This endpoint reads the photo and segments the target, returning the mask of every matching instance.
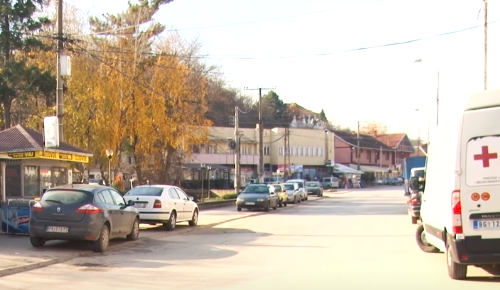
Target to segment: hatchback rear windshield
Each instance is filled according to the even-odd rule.
[[[162,192],[163,192],[164,188],[160,187],[137,187],[132,189],[125,195],[128,196],[161,196]]]
[[[284,185],[287,191],[288,190],[294,190],[295,188],[294,189],[294,184],[284,184]]]
[[[78,204],[92,201],[93,194],[80,191],[72,190],[55,190],[53,191],[48,191],[42,196],[41,201],[46,202],[51,202],[59,204],[67,205]]]

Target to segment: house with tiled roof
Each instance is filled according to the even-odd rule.
[[[385,144],[373,136],[362,134],[359,135],[359,156],[357,156],[358,146],[358,140],[357,135],[341,131],[332,131],[335,137],[334,140],[335,162],[344,165],[357,169],[359,163],[359,170],[360,170],[366,173],[372,173],[379,176],[389,172],[394,169],[395,159],[395,149]]]
[[[395,160],[395,165],[397,166],[401,164],[403,159],[412,156],[416,151],[409,138],[406,133],[395,133],[391,134],[385,134],[373,136],[378,140],[388,146],[392,148],[395,152],[396,157]]]

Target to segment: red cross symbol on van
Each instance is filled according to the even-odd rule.
[[[496,159],[498,158],[498,154],[496,153],[489,153],[489,151],[488,146],[482,146],[482,152],[483,153],[474,155],[474,160],[482,160],[483,166],[483,168],[489,167],[490,165],[490,159]]]

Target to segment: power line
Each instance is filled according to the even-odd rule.
[[[484,27],[484,24],[478,25],[462,29],[438,34],[404,41],[383,44],[371,46],[354,48],[352,49],[342,50],[330,52],[316,53],[307,53],[291,55],[281,56],[274,56],[264,57],[266,56],[258,57],[219,57],[207,55],[189,56],[191,58],[201,58],[219,60],[245,60],[280,59],[297,58],[304,57],[325,56],[344,53],[387,47],[400,45],[407,44],[415,42],[422,41],[434,38],[463,32],[471,30],[480,27]],[[140,53],[140,54],[163,55],[162,53],[156,53],[153,52],[149,53]],[[500,22],[500,20],[496,20],[486,23],[488,24],[492,24]],[[127,51],[112,53],[121,53],[130,54],[135,52]],[[168,56],[174,54],[164,54]]]
[[[159,96],[165,97],[165,94],[163,94],[157,91],[153,88],[148,85],[147,85],[136,80],[134,77],[127,74],[116,68],[112,65],[104,61],[97,56],[94,55],[89,52],[87,52],[90,56],[98,61],[104,65],[117,72],[126,78],[133,81],[133,82],[154,93]],[[191,101],[187,100],[189,101],[182,101],[185,102],[195,104],[200,104],[201,102],[200,101],[194,102],[196,101]],[[84,51],[85,51],[85,49],[75,44],[77,46]]]
[[[180,31],[202,29],[206,29],[240,25],[249,24],[263,22],[279,20],[299,17],[316,14],[342,9],[354,7],[361,6],[378,2],[389,1],[387,0],[376,0],[374,1],[366,2],[357,4],[338,7],[316,11],[285,16],[265,19],[255,20],[243,22],[234,23],[230,23],[208,26],[198,27],[184,28],[165,30],[171,32],[176,31]],[[98,32],[94,32],[86,34],[80,34],[77,36],[105,35],[120,31],[126,30],[131,28],[135,28],[148,23],[142,23],[138,24],[122,27]],[[122,33],[125,34],[130,34],[141,33],[139,32],[132,33]],[[118,33],[114,35],[119,35]],[[211,4],[218,3],[216,2]]]

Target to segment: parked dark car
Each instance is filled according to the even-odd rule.
[[[410,194],[407,198],[408,214],[410,216],[412,224],[417,224],[420,219],[421,199],[423,191],[423,183],[418,181],[418,179],[414,177],[413,176],[410,180]]]
[[[399,178],[390,178],[387,180],[387,184],[390,185],[401,185],[403,184],[403,180]]]
[[[306,186],[307,194],[317,195],[318,197],[322,197],[323,195],[323,188],[320,182],[314,181],[309,181],[311,182],[306,182]]]
[[[263,209],[268,212],[270,208],[277,209],[279,202],[278,194],[276,194],[273,185],[259,184],[251,184],[246,187],[238,196],[236,202],[237,210],[240,211],[244,208],[251,209]]]
[[[46,241],[53,240],[80,240],[92,242],[94,251],[103,252],[107,249],[110,239],[126,236],[127,240],[136,240],[139,236],[139,211],[133,206],[133,202],[126,203],[122,196],[115,189],[106,186],[85,184],[74,184],[55,187],[47,190],[39,202],[35,203],[31,208],[30,229],[30,241],[33,247],[43,247]]]

